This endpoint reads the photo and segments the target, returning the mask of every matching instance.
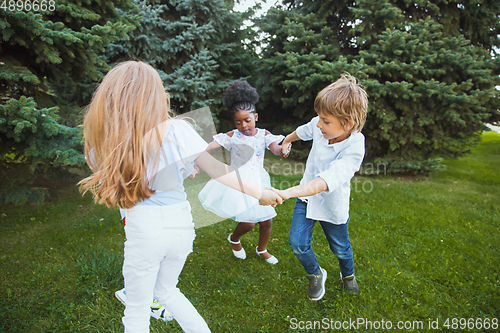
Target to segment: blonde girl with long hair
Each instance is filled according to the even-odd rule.
[[[169,109],[169,97],[156,70],[143,62],[128,61],[118,65],[107,73],[94,95],[84,120],[85,156],[93,174],[79,182],[82,192],[92,191],[96,202],[103,203],[110,207],[120,207],[126,219],[123,273],[127,298],[123,321],[125,332],[149,333],[149,314],[151,301],[154,297],[171,313],[185,332],[210,332],[208,325],[190,302],[177,287],[178,277],[192,248],[195,234],[191,212],[182,181],[191,174],[195,163],[203,169],[213,178],[230,187],[254,197],[263,205],[276,205],[283,200],[272,191],[264,190],[237,176],[232,168],[218,161],[205,151],[208,144],[183,120],[172,119]]]

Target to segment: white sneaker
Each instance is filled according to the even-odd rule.
[[[122,289],[115,292],[115,294],[116,298],[124,305],[126,305],[126,295],[125,288]]]
[[[173,315],[160,304],[159,304],[157,300],[153,300],[153,302],[151,306],[151,309],[150,316],[156,319],[160,319],[164,321],[171,321],[174,319]]]
[[[171,321],[174,319],[173,315],[160,304],[155,300],[153,300],[153,302],[151,306],[151,309],[150,316],[156,319],[160,319],[166,321]],[[124,287],[123,289],[116,291],[115,294],[116,298],[124,305],[126,305],[126,292]]]

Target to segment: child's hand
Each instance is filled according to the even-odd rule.
[[[289,154],[291,150],[292,146],[292,144],[290,143],[286,143],[284,142],[281,147],[281,156],[284,157],[288,157]]]
[[[190,173],[192,174],[187,177],[190,179],[194,179],[196,175],[198,175],[200,172],[199,168],[195,163],[194,165],[194,169],[192,173]]]
[[[269,187],[271,188],[265,188],[274,192],[280,196],[283,200],[284,201],[290,198],[290,196],[286,190],[279,190],[273,187]]]
[[[274,207],[278,204],[282,204],[282,198],[276,193],[270,190],[266,189],[267,190],[264,190],[260,199],[259,200],[259,204],[265,206],[270,205]]]

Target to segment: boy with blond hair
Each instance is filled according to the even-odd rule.
[[[320,300],[325,293],[326,270],[320,267],[311,247],[312,231],[316,221],[320,223],[333,253],[337,256],[340,268],[344,289],[351,293],[358,293],[358,287],[354,274],[354,266],[352,250],[348,235],[350,180],[360,168],[365,152],[364,136],[360,133],[366,119],[368,101],[366,92],[348,73],[322,90],[315,99],[314,106],[317,115],[308,123],[300,126],[282,142],[282,153],[288,155],[290,143],[299,140],[313,140],[313,144],[306,163],[306,169],[300,185],[283,190],[274,190],[284,199],[297,197],[289,235],[289,246],[304,267],[309,280],[308,295],[311,300]]]

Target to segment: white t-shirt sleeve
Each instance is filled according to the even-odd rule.
[[[269,147],[272,143],[276,143],[278,144],[282,141],[284,140],[285,136],[281,135],[274,135],[270,133],[270,134],[265,135],[265,144],[267,149],[269,149]]]
[[[224,148],[229,151],[231,150],[231,143],[232,137],[225,133],[221,133],[217,134],[213,137],[216,142]],[[234,136],[234,131],[233,134]]]
[[[173,119],[168,126],[166,134],[163,141],[158,166],[156,170],[150,165],[148,172],[148,179],[154,179],[151,186],[153,189],[163,191],[171,190],[176,187],[194,171],[194,161],[199,155],[205,151],[208,145],[204,139],[193,129],[190,124],[183,120]]]
[[[313,132],[315,129],[318,130],[316,126],[318,122],[319,118],[319,116],[317,116],[313,118],[312,117],[311,121],[305,124],[298,127],[295,132],[296,132],[297,136],[303,141],[308,141],[313,139]]]
[[[173,120],[174,124],[173,136],[175,137],[175,141],[179,146],[179,153],[182,158],[186,163],[193,162],[200,154],[206,150],[208,144],[194,129],[189,123],[183,120]]]

